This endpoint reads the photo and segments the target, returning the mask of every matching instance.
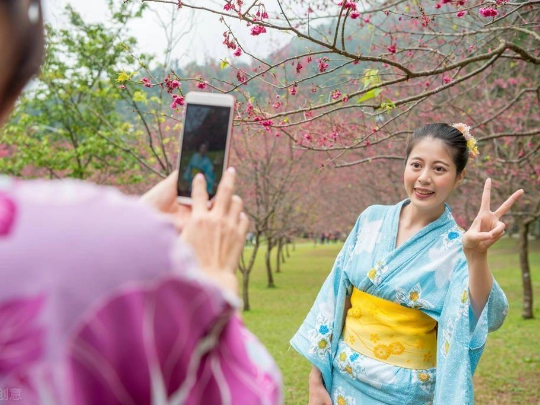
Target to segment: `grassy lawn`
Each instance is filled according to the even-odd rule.
[[[251,311],[244,313],[245,322],[267,347],[282,370],[285,389],[285,405],[307,404],[307,379],[310,368],[309,363],[288,345],[289,340],[305,317],[342,244],[315,245],[308,243],[298,244],[282,268],[282,272],[275,275],[276,289],[266,289],[266,275],[261,252],[251,276],[250,289]],[[491,269],[510,300],[510,312],[503,327],[490,335],[487,345],[474,379],[476,404],[540,404],[540,242],[532,241],[530,257],[534,287],[536,320],[523,321],[521,317],[521,279],[515,240],[506,239],[494,246],[490,255]]]

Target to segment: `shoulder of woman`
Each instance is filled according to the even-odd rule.
[[[11,207],[10,229],[3,235],[4,243],[0,244],[0,252],[7,250],[13,268],[24,268],[38,272],[40,268],[54,268],[56,274],[72,272],[74,268],[82,271],[87,268],[90,273],[110,272],[114,267],[118,273],[152,273],[158,269],[167,270],[170,266],[169,252],[176,242],[176,232],[173,225],[136,198],[127,196],[114,189],[73,180],[51,181],[24,181],[14,180],[9,186],[0,188],[0,194]]]

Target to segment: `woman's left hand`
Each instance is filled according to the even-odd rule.
[[[186,205],[179,204],[177,201],[177,192],[178,172],[174,171],[166,178],[157,184],[150,190],[141,197],[141,200],[160,212],[169,215],[179,233],[181,232],[191,215],[191,207]]]
[[[490,208],[491,188],[491,180],[489,177],[485,182],[480,210],[468,231],[462,236],[462,244],[465,252],[485,254],[492,245],[504,235],[506,225],[500,219],[525,192],[521,189],[515,192],[493,213]]]

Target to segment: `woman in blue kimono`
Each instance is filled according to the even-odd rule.
[[[202,143],[199,148],[198,152],[193,154],[184,172],[183,178],[191,185],[192,182],[197,173],[202,173],[205,177],[207,187],[207,191],[210,196],[214,196],[214,184],[215,180],[214,165],[207,155],[208,150],[208,146],[206,143]],[[191,192],[191,186],[190,187]]]
[[[495,211],[490,210],[491,179],[486,181],[478,215],[466,233],[457,225],[446,202],[451,193],[463,180],[468,158],[477,156],[476,140],[469,134],[469,127],[463,124],[431,124],[420,128],[413,134],[407,148],[403,183],[409,198],[393,206],[372,205],[360,215],[306,319],[291,341],[292,346],[314,364],[309,379],[309,404],[369,405],[374,404],[473,404],[472,376],[484,348],[487,333],[500,327],[507,313],[508,305],[505,295],[493,278],[487,264],[487,249],[504,235],[505,224],[499,220],[523,194],[523,190],[517,191]]]

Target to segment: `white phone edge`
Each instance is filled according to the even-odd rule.
[[[231,109],[227,131],[227,135],[224,160],[223,173],[227,168],[229,156],[230,141],[232,136],[232,125],[234,118],[235,97],[229,94],[202,92],[191,91],[186,94],[185,99],[186,106],[185,106],[183,118],[185,122],[185,114],[188,104],[198,104],[216,106],[230,107]],[[182,196],[177,196],[177,202],[182,205],[192,206],[192,200],[190,197]],[[184,126],[182,127],[182,131],[179,142],[179,150],[177,158],[177,169],[179,169],[180,159],[181,158]],[[209,200],[209,207],[211,204]]]

